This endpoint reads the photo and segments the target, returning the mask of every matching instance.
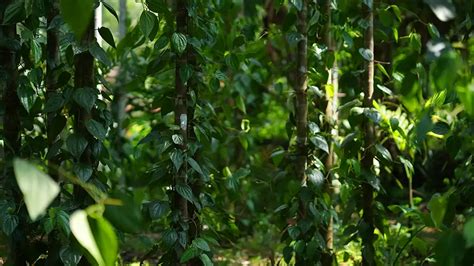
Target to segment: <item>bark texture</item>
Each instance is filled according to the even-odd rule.
[[[374,192],[372,186],[367,182],[363,182],[362,187],[362,195],[363,223],[365,227],[362,237],[363,250],[362,253],[362,265],[375,265],[375,252],[373,244],[375,239],[374,230],[374,214],[373,210]],[[373,10],[373,6],[369,7],[363,4],[365,17],[368,23],[368,26],[364,34],[365,42],[365,48],[370,50],[372,55],[371,60],[366,62],[365,72],[366,74],[365,80],[364,103],[364,107],[370,107],[373,99],[374,85],[374,50],[373,21],[374,17]],[[372,174],[372,171],[374,155],[373,150],[375,138],[375,131],[373,123],[365,119],[364,126],[364,156],[361,163],[363,168],[366,172],[366,174]]]

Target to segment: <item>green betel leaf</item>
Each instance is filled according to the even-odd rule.
[[[22,76],[19,83],[20,83],[17,89],[17,94],[20,101],[25,109],[29,112],[33,106],[34,103],[37,97],[35,90],[32,87],[28,79],[24,76]]]
[[[185,251],[182,255],[180,259],[180,263],[184,263],[200,255],[201,253],[201,251],[197,248],[192,246],[185,250]]]
[[[106,66],[110,66],[109,67],[113,64],[112,63],[104,49],[102,47],[101,48],[97,42],[95,42],[89,46],[89,51],[93,57]]]
[[[15,159],[13,163],[15,175],[19,187],[24,197],[24,199],[30,218],[34,221],[42,214],[43,214],[49,205],[56,197],[59,193],[60,189],[58,184],[47,175],[40,171],[33,165],[26,161],[21,159]]]
[[[329,152],[328,144],[326,140],[323,136],[319,135],[315,135],[310,138],[310,141],[318,148],[326,152],[326,153],[330,153]]]
[[[210,250],[210,248],[208,244],[204,239],[200,238],[195,238],[197,239],[193,240],[192,245],[201,250],[209,252]]]
[[[102,27],[98,29],[98,31],[104,41],[108,43],[108,44],[114,48],[116,48],[115,42],[112,34],[110,30],[111,29],[109,29],[105,27]]]
[[[186,48],[187,44],[187,39],[185,35],[181,33],[173,33],[171,41],[172,46],[175,52],[179,53],[177,54],[182,54]]]
[[[466,245],[467,247],[471,247],[474,246],[474,218],[472,218],[467,222],[466,222],[463,229],[463,233],[464,237],[466,240]]]
[[[175,149],[171,152],[170,158],[172,162],[175,167],[176,171],[178,171],[182,165],[183,163],[183,156],[179,150]]]
[[[78,159],[82,154],[86,148],[88,144],[88,142],[83,136],[74,133],[69,136],[66,141],[66,145],[68,150],[74,157]]]
[[[64,105],[65,101],[63,97],[59,94],[53,94],[52,96],[48,97],[43,111],[46,113],[51,112],[55,112],[62,108]]]
[[[92,88],[84,87],[86,88],[79,88],[74,91],[73,97],[74,101],[78,104],[83,108],[90,112],[96,101],[98,96],[97,95],[97,90]]]
[[[371,50],[369,49],[361,48],[358,50],[359,52],[365,60],[370,61],[374,60],[373,59],[373,54]]]
[[[117,260],[118,250],[118,241],[114,229],[110,223],[106,219],[102,217],[96,217],[98,218],[89,219],[89,224],[102,258],[104,262],[104,266],[116,266],[115,261]]]
[[[3,24],[7,25],[17,23],[23,21],[27,16],[25,8],[25,1],[23,0],[20,0],[16,1],[12,1],[12,2],[6,9],[4,13],[3,20]]]
[[[151,36],[154,28],[158,25],[158,20],[156,15],[149,11],[144,10],[142,13],[139,20],[140,28],[143,34],[146,38],[150,38],[151,40],[156,36]]]
[[[103,259],[99,249],[94,238],[94,235],[91,229],[89,224],[87,212],[83,210],[79,210],[75,212],[70,216],[70,225],[71,231],[76,239],[82,247],[86,249],[95,260],[98,265],[106,265]]]
[[[204,176],[204,173],[199,165],[193,158],[189,157],[188,156],[187,160],[190,166],[197,172],[201,175]]]
[[[175,244],[178,239],[178,235],[176,231],[173,229],[167,229],[169,230],[165,230],[162,234],[162,240],[166,246],[170,246],[169,247]]]
[[[75,35],[79,41],[92,21],[95,1],[93,0],[60,0],[60,10],[63,18]]]
[[[154,220],[162,217],[167,213],[169,212],[170,208],[169,203],[165,201],[155,201],[150,203],[148,208],[149,210],[149,212],[150,218]]]
[[[19,224],[19,220],[18,216],[9,214],[8,214],[0,218],[3,220],[3,221],[1,225],[2,226],[2,230],[7,236],[11,235],[18,225]]]
[[[104,140],[106,136],[107,132],[107,131],[103,125],[99,122],[93,119],[89,119],[85,124],[86,127],[89,133],[95,137],[100,140]]]
[[[392,157],[388,149],[383,146],[379,144],[376,144],[375,147],[377,151],[382,157],[384,159],[388,161],[392,161]]]
[[[86,164],[80,163],[79,164],[75,164],[73,168],[74,173],[79,177],[79,179],[83,181],[83,182],[87,182],[89,180],[93,173],[93,169],[92,166]]]
[[[76,239],[83,248],[87,250],[91,257],[89,259],[92,264],[96,264],[100,266],[114,266],[117,258],[118,250],[118,242],[113,228],[107,220],[97,213],[87,214],[94,211],[91,210],[98,207],[97,205],[93,205],[86,210],[79,210],[73,213],[70,217],[70,225],[71,231]]]
[[[178,194],[182,196],[184,198],[191,202],[194,202],[194,197],[192,191],[192,190],[188,185],[184,184],[177,184],[176,186],[176,190]]]
[[[208,256],[207,254],[201,254],[199,257],[204,266],[210,266],[214,265],[211,260]]]

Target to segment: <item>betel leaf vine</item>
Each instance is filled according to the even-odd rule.
[[[460,0],[380,1],[243,0],[239,1],[155,0],[3,0],[0,7],[0,265],[115,265],[119,264],[194,265],[248,264],[255,265],[473,265],[474,139],[473,25],[474,3]]]

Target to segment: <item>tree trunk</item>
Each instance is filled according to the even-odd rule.
[[[328,125],[328,129],[331,133],[331,140],[329,144],[329,153],[325,162],[325,167],[329,174],[325,184],[326,188],[325,189],[331,199],[331,204],[329,207],[331,211],[333,208],[332,204],[335,193],[332,182],[334,178],[332,170],[335,160],[336,162],[334,147],[334,141],[337,137],[338,133],[337,127],[338,113],[337,115],[338,97],[338,68],[336,59],[334,59],[333,65],[328,71],[328,80],[327,85],[333,87],[333,95],[326,95],[327,106],[326,107],[326,120]],[[323,253],[322,264],[325,265],[331,265],[334,258],[333,254],[334,242],[333,236],[334,234],[334,221],[332,216],[330,213],[328,224],[325,233],[327,252]],[[336,50],[336,46],[332,30],[332,12],[331,1],[327,0],[325,4],[327,18],[326,33],[327,31],[326,41],[329,53],[335,54]]]
[[[179,148],[181,153],[186,157],[188,141],[188,125],[187,102],[187,95],[188,91],[187,84],[182,79],[180,74],[182,68],[186,66],[188,62],[186,50],[184,53],[176,55],[175,77],[175,91],[176,95],[175,104],[175,123],[180,129],[180,134],[182,138],[182,143]],[[187,0],[177,0],[176,5],[176,32],[181,33],[186,35],[187,31]],[[175,192],[175,201],[174,205],[180,210],[181,219],[186,223],[190,222],[188,203],[186,199]],[[187,174],[187,163],[185,159],[183,165],[177,171],[174,182],[181,185],[187,185],[188,181]],[[187,239],[190,240],[189,231],[185,233],[188,235]]]
[[[366,228],[362,237],[363,250],[362,255],[362,261],[363,265],[375,265],[375,252],[373,244],[375,238],[374,231],[374,215],[373,210],[374,192],[372,187],[365,179],[362,185],[362,195],[363,223]],[[369,7],[363,4],[365,14],[368,25],[364,35],[365,39],[365,48],[370,50],[372,55],[371,59],[367,62],[365,71],[366,75],[364,97],[364,107],[368,108],[371,107],[372,100],[374,89],[374,48],[373,25],[373,6]],[[368,174],[372,174],[373,161],[374,157],[373,149],[375,138],[375,132],[374,125],[366,118],[364,121],[364,152],[362,162],[362,167]]]
[[[19,42],[16,30],[16,24],[0,25],[0,38],[3,44],[0,48],[0,86],[3,96],[2,106],[4,107],[3,126],[4,157],[5,165],[1,186],[7,194],[12,193],[9,195],[1,195],[4,199],[13,195],[13,199],[18,206],[22,200],[22,196],[16,184],[12,165],[12,161],[15,157],[20,156],[21,140],[21,136],[20,109],[22,108],[17,94],[18,78],[18,60],[15,46],[15,42]],[[27,229],[26,221],[22,218],[19,224],[10,237],[10,253],[8,259],[8,263],[12,265],[26,265],[27,253],[27,241],[25,232]],[[12,1],[8,0],[0,2],[0,21],[3,21],[3,16],[5,9]]]
[[[296,85],[294,89],[296,96],[296,104],[295,108],[296,116],[296,127],[297,131],[296,150],[297,155],[296,162],[296,170],[297,178],[305,185],[306,181],[307,151],[307,116],[308,112],[307,97],[307,24],[306,20],[307,16],[307,0],[303,0],[303,5],[301,11],[298,11],[297,16],[297,27],[298,31],[301,35],[301,39],[298,43],[296,75]]]
[[[89,45],[95,42],[95,18],[93,14],[90,23],[86,31],[80,41],[80,46],[85,48],[82,52],[74,56],[74,66],[75,70],[74,75],[74,86],[76,91],[88,88],[96,89],[94,58],[88,50]],[[77,163],[88,165],[95,169],[97,162],[93,158],[91,145],[94,140],[94,138],[88,131],[85,124],[91,117],[91,112],[88,110],[76,104],[74,107],[74,132],[84,137],[89,143]],[[74,195],[80,204],[84,204],[87,194],[81,187],[76,186],[74,190]]]

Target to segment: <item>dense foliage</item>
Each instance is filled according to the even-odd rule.
[[[474,93],[474,2],[468,0],[364,1],[311,0],[1,0],[0,5],[0,146],[0,265],[119,265],[133,263],[180,265],[474,265]]]

